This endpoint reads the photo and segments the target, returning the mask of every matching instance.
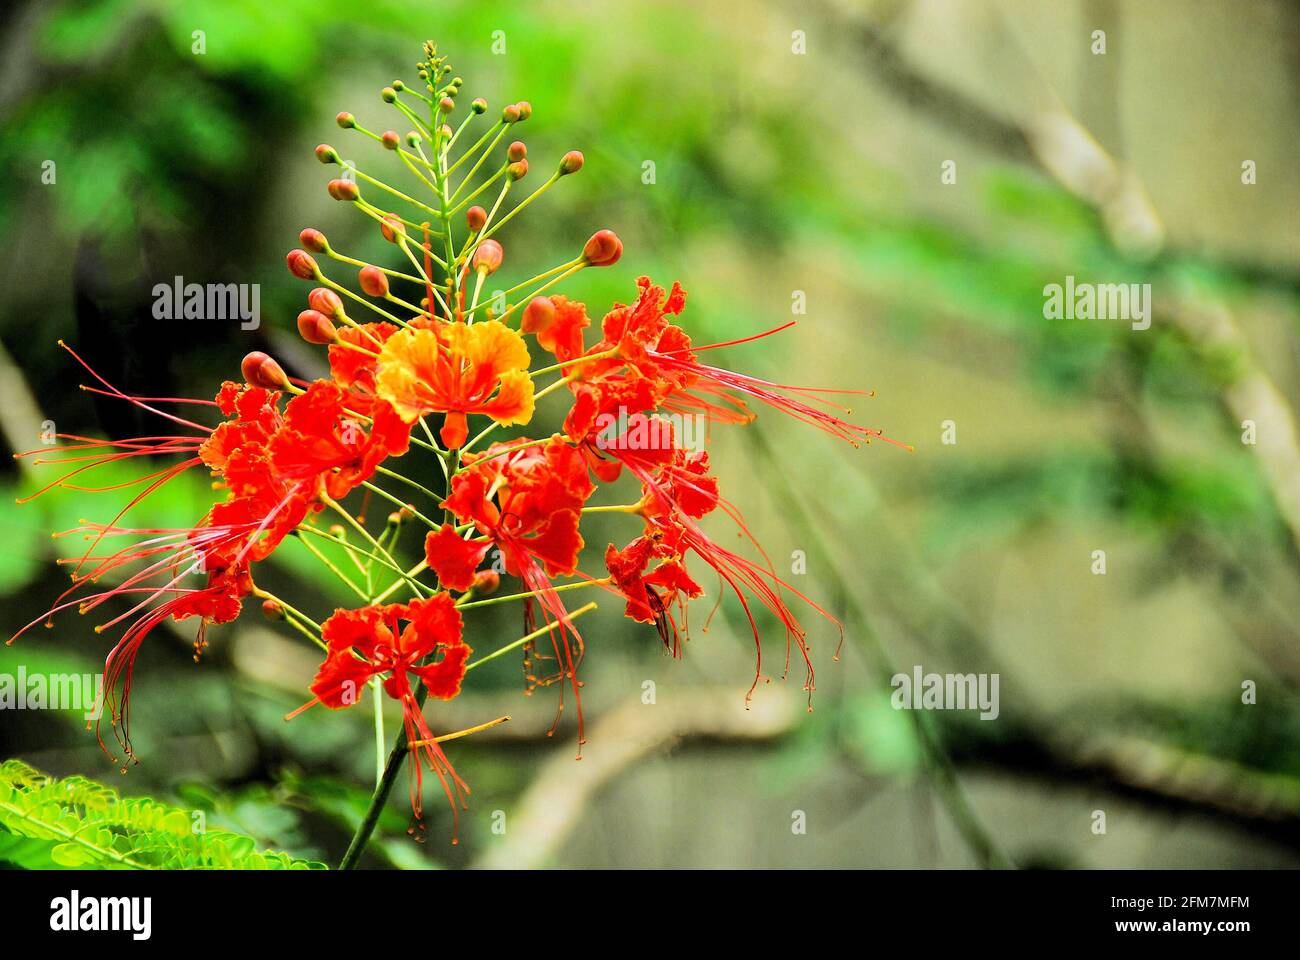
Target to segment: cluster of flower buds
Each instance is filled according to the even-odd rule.
[[[412,808],[420,818],[425,773],[436,775],[455,813],[468,791],[439,744],[471,731],[435,735],[424,713],[426,700],[453,699],[476,664],[522,647],[529,687],[555,684],[575,699],[579,745],[584,740],[579,672],[585,645],[574,621],[596,604],[569,609],[569,591],[604,590],[617,596],[627,617],[653,626],[668,652],[682,653],[688,602],[705,593],[695,576],[706,566],[735,599],[760,651],[750,694],[763,671],[758,610],[765,607],[785,635],[787,669],[794,650],[802,658],[810,697],[814,682],[806,634],[791,604],[836,620],[776,574],[755,541],[753,558],[722,545],[701,522],[716,511],[754,541],[737,508],[722,497],[706,451],[685,445],[672,423],[685,415],[716,424],[748,422],[758,402],[856,445],[883,435],[840,418],[822,390],[777,384],[701,361],[707,351],[757,340],[786,326],[728,343],[696,344],[677,321],[687,298],[678,283],[667,289],[641,277],[631,304],[613,304],[594,333],[585,305],[551,290],[586,268],[617,264],[623,244],[610,229],[595,231],[577,255],[486,300],[483,283],[507,265],[500,232],[560,179],[583,169],[583,154],[566,152],[548,179],[520,199],[512,192],[529,171],[528,148],[519,139],[497,148],[533,111],[526,101],[510,104],[476,137],[473,121],[487,122],[488,104],[479,98],[460,110],[461,80],[429,44],[419,67],[422,91],[396,80],[380,94],[408,130],[373,132],[350,113],[338,114],[339,127],[380,144],[377,156],[408,176],[405,189],[390,186],[371,166],[322,143],[316,158],[342,170],[327,192],[373,222],[392,249],[391,263],[370,263],[340,251],[316,228],[303,229],[286,262],[291,275],[313,284],[296,324],[303,341],[327,347],[329,376],[304,382],[262,351],[250,353],[213,401],[191,401],[221,414],[215,426],[171,412],[156,398],[130,397],[100,380],[106,392],[164,418],[181,434],[106,443],[66,437],[75,467],[56,487],[100,463],[141,456],[181,455],[181,461],[149,476],[144,488],[110,524],[78,528],[93,544],[74,568],[74,584],[48,615],[75,605],[85,612],[117,599],[130,607],[99,627],[128,624],[107,659],[108,715],[128,758],[127,696],[139,643],[164,618],[198,618],[200,652],[209,626],[233,621],[247,596],[260,598],[263,612],[326,650],[307,704],[343,710],[359,702],[366,686],[401,703],[404,722],[392,756],[409,758]],[[318,620],[254,583],[255,567],[287,542],[299,543],[321,559],[360,602]],[[132,529],[123,517],[134,504],[181,471],[201,465],[213,475],[220,498],[191,529]],[[525,636],[475,661],[464,619],[482,605],[515,601],[524,606]],[[608,543],[598,572],[580,570],[589,514],[623,515],[631,526],[623,545]],[[532,424],[539,400],[552,393],[568,399],[563,421],[532,438],[500,432]],[[345,503],[353,494],[393,505],[382,530],[374,531]],[[401,536],[413,526],[422,532],[417,562],[402,562]],[[351,569],[330,563],[318,549],[325,543],[354,554]],[[633,492],[629,502],[589,502],[621,482]],[[503,576],[516,579],[518,588],[497,596]]]

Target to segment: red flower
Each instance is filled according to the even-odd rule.
[[[626,599],[625,615],[635,621],[655,624],[666,647],[675,658],[681,655],[679,625],[670,608],[675,604],[681,617],[685,612],[685,600],[703,596],[703,590],[687,573],[684,563],[670,551],[662,551],[654,539],[643,536],[637,538],[621,551],[609,543],[605,555],[605,563],[615,587]],[[649,574],[645,572],[652,559],[665,553],[667,558],[661,559]]]
[[[451,450],[463,445],[468,435],[467,414],[484,414],[502,425],[527,423],[533,414],[533,384],[528,372],[530,357],[521,335],[498,321],[490,320],[471,325],[459,322],[438,324],[435,329],[407,329],[388,338],[378,360],[377,393],[392,404],[400,418],[409,423],[428,413],[441,412],[447,414],[439,435]]]
[[[472,523],[479,538],[464,542],[448,524],[426,537],[426,560],[444,586],[461,591],[471,587],[476,568],[493,544],[500,549],[506,571],[522,579],[527,590],[536,594],[546,623],[558,622],[558,637],[552,634],[556,660],[563,665],[560,674],[544,682],[567,677],[574,691],[578,714],[579,742],[583,742],[584,730],[577,672],[582,656],[582,637],[567,619],[567,612],[550,578],[575,573],[583,541],[578,527],[582,506],[594,490],[581,452],[558,437],[519,447],[519,441],[491,446],[483,455],[466,457],[467,468],[453,478],[451,495],[441,504],[463,522]]]
[[[426,765],[440,780],[455,818],[469,789],[453,769],[428,726],[414,692],[411,677],[423,683],[429,696],[446,701],[458,695],[471,649],[462,639],[462,618],[449,594],[441,591],[428,598],[412,600],[409,604],[374,605],[352,610],[338,609],[322,626],[322,636],[330,649],[310,688],[315,698],[291,716],[319,702],[332,709],[342,709],[359,701],[363,686],[375,676],[386,675],[382,685],[387,694],[402,704],[407,741],[412,745],[410,756],[410,798],[415,817],[422,817],[423,770]]]
[[[848,412],[826,399],[827,395],[852,395],[860,392],[783,385],[699,362],[696,355],[700,351],[741,344],[787,329],[793,322],[755,336],[702,346],[693,346],[690,337],[666,317],[679,314],[685,306],[685,293],[676,282],[668,293],[645,277],[638,278],[639,296],[634,305],[617,305],[602,321],[603,339],[582,354],[586,357],[616,350],[613,356],[568,367],[578,374],[569,386],[576,395],[573,420],[566,422],[566,431],[577,442],[588,413],[579,410],[600,412],[618,404],[610,394],[631,389],[627,382],[638,376],[647,380],[654,403],[628,409],[635,412],[658,408],[669,412],[697,413],[719,422],[745,422],[753,419],[745,398],[755,399],[853,444],[877,438],[906,447],[875,429],[854,425],[812,404]]]
[[[319,483],[331,498],[340,498],[372,476],[378,464],[391,455],[401,455],[408,449],[410,426],[399,418],[387,402],[377,401],[371,405],[372,425],[368,434],[363,431],[357,418],[347,407],[349,393],[332,381],[319,380],[286,405],[283,424],[268,444],[267,450],[275,475],[285,482],[304,481]]]

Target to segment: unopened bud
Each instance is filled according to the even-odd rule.
[[[388,130],[381,135],[381,141],[383,146],[389,150],[397,150],[402,142],[400,136],[396,131]]]
[[[467,224],[471,232],[476,233],[482,229],[486,223],[487,213],[483,207],[475,205],[469,208],[466,212],[466,216]]]
[[[387,277],[377,266],[366,266],[359,271],[359,285],[364,292],[373,297],[381,298],[387,296],[389,289],[389,282]]]
[[[381,233],[386,241],[396,244],[398,236],[405,236],[405,226],[395,215],[389,214],[384,217],[380,225]]]
[[[318,253],[327,253],[329,249],[328,241],[323,233],[313,228],[306,228],[300,232],[300,243],[308,250]]]
[[[381,97],[384,102],[389,103],[394,103],[397,99],[397,93],[395,89],[391,87],[386,87],[381,90]]]
[[[267,599],[262,604],[261,609],[263,614],[268,620],[279,621],[286,619],[286,615],[284,607],[278,601]]]
[[[286,263],[290,272],[295,276],[304,279],[316,279],[320,274],[319,268],[315,260],[303,250],[294,249],[286,257]]]
[[[622,242],[613,231],[605,229],[597,232],[588,240],[583,249],[583,258],[590,266],[607,266],[616,263],[622,254]]]
[[[336,121],[339,126],[344,129],[349,129],[354,128],[356,123],[354,115],[348,112],[340,112],[336,117]]]
[[[521,330],[526,333],[539,333],[549,328],[555,319],[555,309],[552,300],[545,296],[538,296],[529,302],[522,313],[521,322]]]
[[[512,162],[521,160],[525,158],[527,154],[527,147],[525,143],[521,141],[515,141],[509,145],[507,153],[508,159]]]
[[[532,107],[530,102],[526,101],[520,101],[517,105],[519,112],[519,118],[521,121],[529,119],[532,114]]]
[[[342,162],[340,156],[336,150],[331,145],[322,143],[315,148],[315,154],[318,160],[323,164],[334,164]]]
[[[472,258],[472,264],[476,271],[488,274],[495,272],[501,265],[503,258],[503,249],[497,241],[492,239],[487,239],[478,245]]]
[[[578,171],[583,167],[585,160],[583,153],[575,150],[567,153],[562,157],[559,166],[559,172],[561,176],[571,174]]]
[[[476,114],[484,114],[489,106],[486,100],[482,98],[477,98],[471,102],[471,111]]]
[[[301,311],[297,318],[297,326],[300,334],[305,341],[315,344],[326,344],[335,342],[337,338],[337,333],[334,326],[326,315],[313,309]]]
[[[345,179],[334,179],[329,182],[327,189],[330,196],[337,200],[349,202],[358,200],[360,196],[359,188],[354,181]]]
[[[450,125],[445,124],[440,127],[439,132],[440,137],[445,140],[449,140],[453,136],[453,131]]]
[[[520,119],[520,110],[518,104],[511,104],[504,108],[502,112],[502,121],[506,123],[517,123]]]
[[[507,168],[507,175],[511,181],[517,181],[523,179],[526,175],[529,169],[527,159],[521,159],[517,161],[509,164]]]
[[[341,299],[334,291],[323,287],[313,288],[307,297],[310,308],[332,319],[341,319],[344,315],[344,307]]]
[[[476,596],[488,596],[496,592],[500,586],[500,576],[495,570],[487,569],[475,573],[472,585],[472,590]]]
[[[250,385],[270,390],[280,390],[290,385],[288,379],[282,368],[272,357],[261,351],[254,351],[246,355],[241,364],[241,372],[246,383]]]
[[[442,112],[449,113],[453,111],[455,107],[455,100],[449,96],[444,96],[439,102],[439,107]]]

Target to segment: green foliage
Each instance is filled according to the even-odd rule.
[[[190,812],[147,798],[123,798],[114,789],[76,775],[60,780],[46,776],[19,760],[9,760],[0,765],[0,861],[27,869],[77,868],[106,869],[324,869],[324,864],[298,860],[276,850],[257,851],[254,838],[223,830],[196,830],[197,822]]]

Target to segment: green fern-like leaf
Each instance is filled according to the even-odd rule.
[[[27,869],[83,868],[88,869],[324,869],[324,864],[296,859],[275,850],[258,850],[252,837],[221,830],[199,830],[190,812],[147,798],[122,798],[115,789],[80,776],[54,779],[17,760],[0,763],[0,862]]]

